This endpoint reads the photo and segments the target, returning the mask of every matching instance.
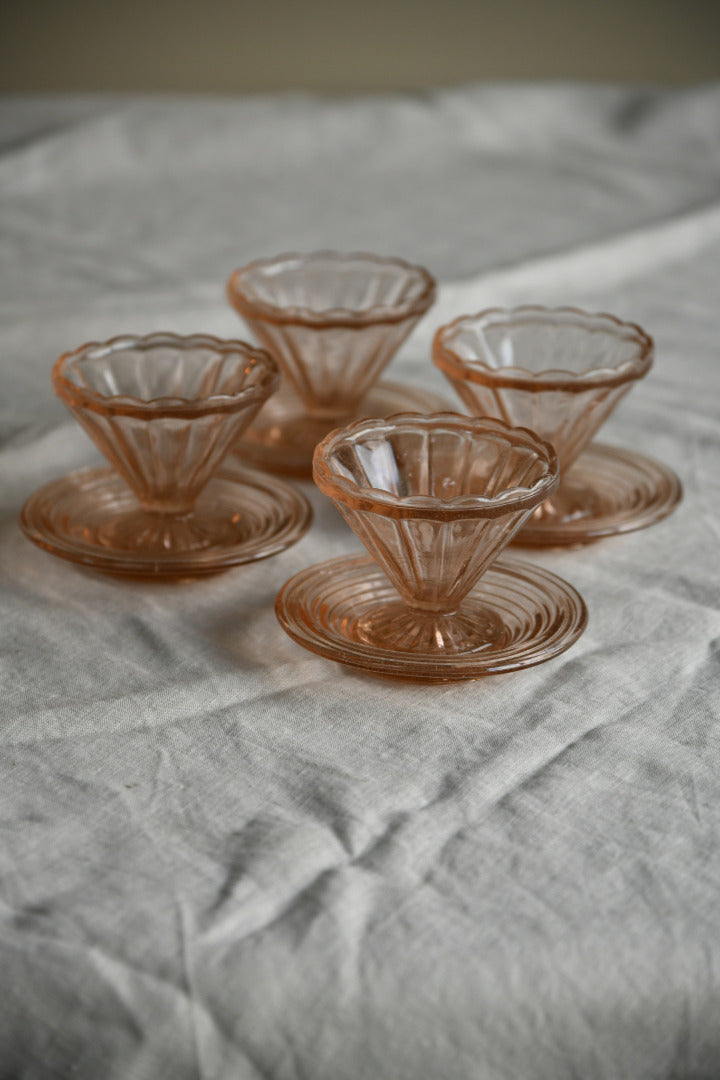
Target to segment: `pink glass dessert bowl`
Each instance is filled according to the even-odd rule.
[[[59,358],[52,372],[53,387],[70,411],[135,493],[141,506],[150,513],[176,516],[190,512],[200,492],[240,434],[279,383],[276,366],[268,354],[238,341],[222,341],[202,334],[183,338],[173,334],[155,334],[145,337],[122,336],[105,343],[86,345]]]
[[[438,408],[438,399],[426,393],[402,388],[378,384],[379,376],[435,298],[436,283],[427,270],[399,259],[363,254],[320,252],[306,255],[290,254],[254,262],[233,272],[227,282],[227,298],[260,343],[277,359],[285,378],[282,390],[245,435],[246,449],[258,462],[283,470],[310,473],[314,446],[331,429],[373,409],[378,416],[405,406]]]
[[[597,431],[634,384],[649,372],[654,356],[653,340],[641,327],[606,314],[591,314],[572,308],[547,308],[528,306],[512,309],[491,309],[472,316],[463,316],[437,330],[433,344],[433,359],[473,415],[499,418],[531,429],[554,446],[559,460],[561,481],[557,493],[539,507],[523,531],[521,542],[542,544],[578,543],[649,524],[670,512],[680,495],[676,476],[655,462],[630,452],[590,444]]]
[[[331,498],[372,557],[350,557],[313,567],[292,579],[279,594],[276,609],[282,625],[297,641],[316,652],[375,673],[425,679],[468,678],[536,663],[568,647],[585,625],[585,608],[573,590],[554,576],[522,564],[497,564],[497,556],[532,512],[556,489],[559,468],[553,449],[530,432],[498,422],[445,413],[426,416],[404,413],[384,420],[361,420],[328,435],[315,450],[314,477],[320,490]]]
[[[183,337],[166,332],[143,336],[126,335],[100,343],[90,343],[60,357],[52,370],[54,390],[113,467],[85,470],[43,488],[26,504],[20,521],[30,537],[56,554],[102,569],[131,573],[176,574],[211,571],[272,553],[273,544],[261,519],[276,516],[275,494],[261,491],[249,476],[216,478],[224,458],[279,382],[276,363],[266,352],[239,341],[226,341],[200,334]],[[293,499],[295,515],[310,520],[303,506]],[[249,498],[250,508],[243,506],[243,496]]]

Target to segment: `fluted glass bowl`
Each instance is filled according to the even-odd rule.
[[[113,467],[82,469],[45,485],[26,500],[19,522],[27,536],[46,551],[86,566],[112,573],[174,579],[212,573],[278,553],[301,537],[313,516],[306,498],[285,483],[224,459],[238,437],[279,383],[279,371],[269,354],[240,341],[225,341],[206,335],[179,336],[168,332],[144,336],[129,335],[83,346],[60,357],[52,375],[55,390]]]
[[[264,347],[277,359],[285,378],[282,391],[246,435],[246,444],[256,443],[257,460],[288,471],[310,470],[314,446],[331,428],[367,413],[366,399],[375,391],[374,415],[383,415],[384,402],[378,378],[413,328],[435,299],[436,285],[428,271],[399,259],[372,255],[320,252],[306,255],[292,254],[259,260],[234,271],[226,284],[229,301]],[[394,412],[399,395],[391,391],[387,396]],[[408,388],[407,399],[412,403],[412,390]]]
[[[607,314],[595,314],[568,307],[554,308],[526,306],[513,309],[491,309],[472,316],[463,316],[437,330],[433,344],[433,361],[444,373],[472,415],[497,418],[529,428],[554,446],[559,460],[561,480],[557,493],[539,507],[520,535],[521,542],[536,544],[574,544],[650,525],[670,513],[680,498],[680,485],[672,471],[637,453],[590,443],[601,426],[632,387],[649,372],[655,351],[652,338],[639,326]]]
[[[465,678],[538,662],[569,644],[584,626],[584,605],[565,583],[553,593],[559,579],[539,581],[532,568],[522,567],[520,586],[515,566],[494,569],[497,556],[536,507],[552,494],[558,480],[558,463],[553,449],[529,431],[498,422],[444,413],[429,415],[409,414],[356,422],[327,436],[314,452],[314,477],[319,489],[331,498],[373,559],[340,560],[311,569],[287,584],[275,605],[282,625],[294,638],[314,651],[379,673],[418,678]]]
[[[553,449],[525,430],[511,428],[499,421],[480,421],[451,414],[416,415],[403,413],[385,420],[360,421],[327,437],[315,450],[314,482],[333,501],[375,560],[380,563],[408,607],[407,619],[414,636],[423,622],[427,623],[423,636],[429,644],[448,636],[440,627],[452,628],[453,616],[465,595],[535,507],[551,494],[557,485],[558,467]]]
[[[572,463],[631,386],[649,372],[654,356],[653,341],[640,327],[604,314],[591,314],[570,308],[548,309],[528,306],[509,310],[496,309],[460,318],[436,331],[433,346],[433,358],[473,415],[494,416],[529,428],[554,445],[563,473]]]
[[[60,357],[53,368],[52,379],[55,391],[115,469],[121,474],[146,510],[175,514],[189,512],[203,487],[237,439],[279,383],[279,372],[270,354],[240,341],[226,341],[206,335],[179,336],[171,333],[157,333],[146,336],[122,336],[103,343],[90,343]]]

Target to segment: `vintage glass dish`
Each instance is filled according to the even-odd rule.
[[[582,632],[586,619],[585,605],[573,588],[551,573],[522,563],[494,561],[532,511],[556,489],[559,468],[553,449],[530,432],[497,422],[442,413],[429,416],[402,413],[385,420],[363,420],[328,435],[314,452],[314,476],[317,484],[335,503],[373,558],[344,557],[307,569],[290,580],[279,593],[275,608],[282,627],[299,643],[324,656],[377,674],[435,680],[470,678],[538,663],[566,649]]]
[[[208,573],[271,555],[297,540],[311,523],[308,502],[291,488],[235,464],[221,469],[222,462],[241,433],[279,383],[278,367],[267,353],[238,341],[225,341],[206,335],[180,336],[160,332],[144,337],[126,335],[103,343],[90,343],[60,357],[51,373],[55,391],[112,465],[112,469],[85,469],[48,484],[29,499],[21,513],[21,525],[30,538],[52,553],[98,569],[127,574],[180,576]]]
[[[571,308],[550,309],[528,306],[510,310],[492,309],[473,316],[463,316],[438,330],[433,341],[433,358],[473,415],[495,417],[530,428],[555,447],[560,465],[561,482],[557,493],[538,508],[519,535],[521,544],[575,544],[647,526],[670,514],[682,495],[678,479],[669,469],[642,455],[597,444],[589,445],[597,430],[632,386],[649,372],[653,359],[653,341],[640,327],[606,314],[590,314]]]
[[[382,258],[374,255],[321,252],[307,255],[288,254],[251,263],[232,272],[227,284],[228,299],[260,342],[277,359],[284,376],[280,393],[267,405],[243,438],[242,455],[268,468],[296,475],[311,475],[313,449],[329,430],[360,416],[383,416],[407,407],[425,412],[448,406],[431,392],[376,381],[435,297],[435,281],[425,269],[396,258]]]

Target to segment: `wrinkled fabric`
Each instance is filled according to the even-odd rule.
[[[720,510],[720,85],[672,91],[572,85],[491,85],[410,96],[336,101],[310,97],[7,99],[0,104],[0,670],[0,1076],[5,1080],[436,1080],[709,1080],[720,1075]],[[271,560],[194,583],[161,586],[114,579],[77,568],[37,549],[18,531],[17,512],[38,485],[96,459],[96,452],[51,394],[50,364],[66,348],[126,331],[245,333],[224,299],[224,280],[234,267],[261,255],[326,247],[394,253],[428,264],[440,281],[439,300],[390,367],[390,377],[453,395],[428,359],[432,330],[453,316],[495,304],[573,304],[639,321],[656,339],[656,364],[603,428],[603,440],[654,456],[679,472],[686,495],[676,514],[650,529],[571,550],[522,554],[571,580],[588,602],[590,625],[568,653],[535,668],[473,682],[424,686],[372,679],[306,652],[283,634],[272,611],[279,586],[305,565],[360,548],[335,509],[306,483],[316,522],[301,543]]]

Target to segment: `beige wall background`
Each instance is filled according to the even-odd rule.
[[[581,79],[663,83],[694,82],[720,77],[720,0],[384,0],[305,0],[259,0],[255,3],[211,0],[0,0],[0,91],[177,91],[248,92],[301,89],[329,92],[347,92],[416,89],[482,79]]]

